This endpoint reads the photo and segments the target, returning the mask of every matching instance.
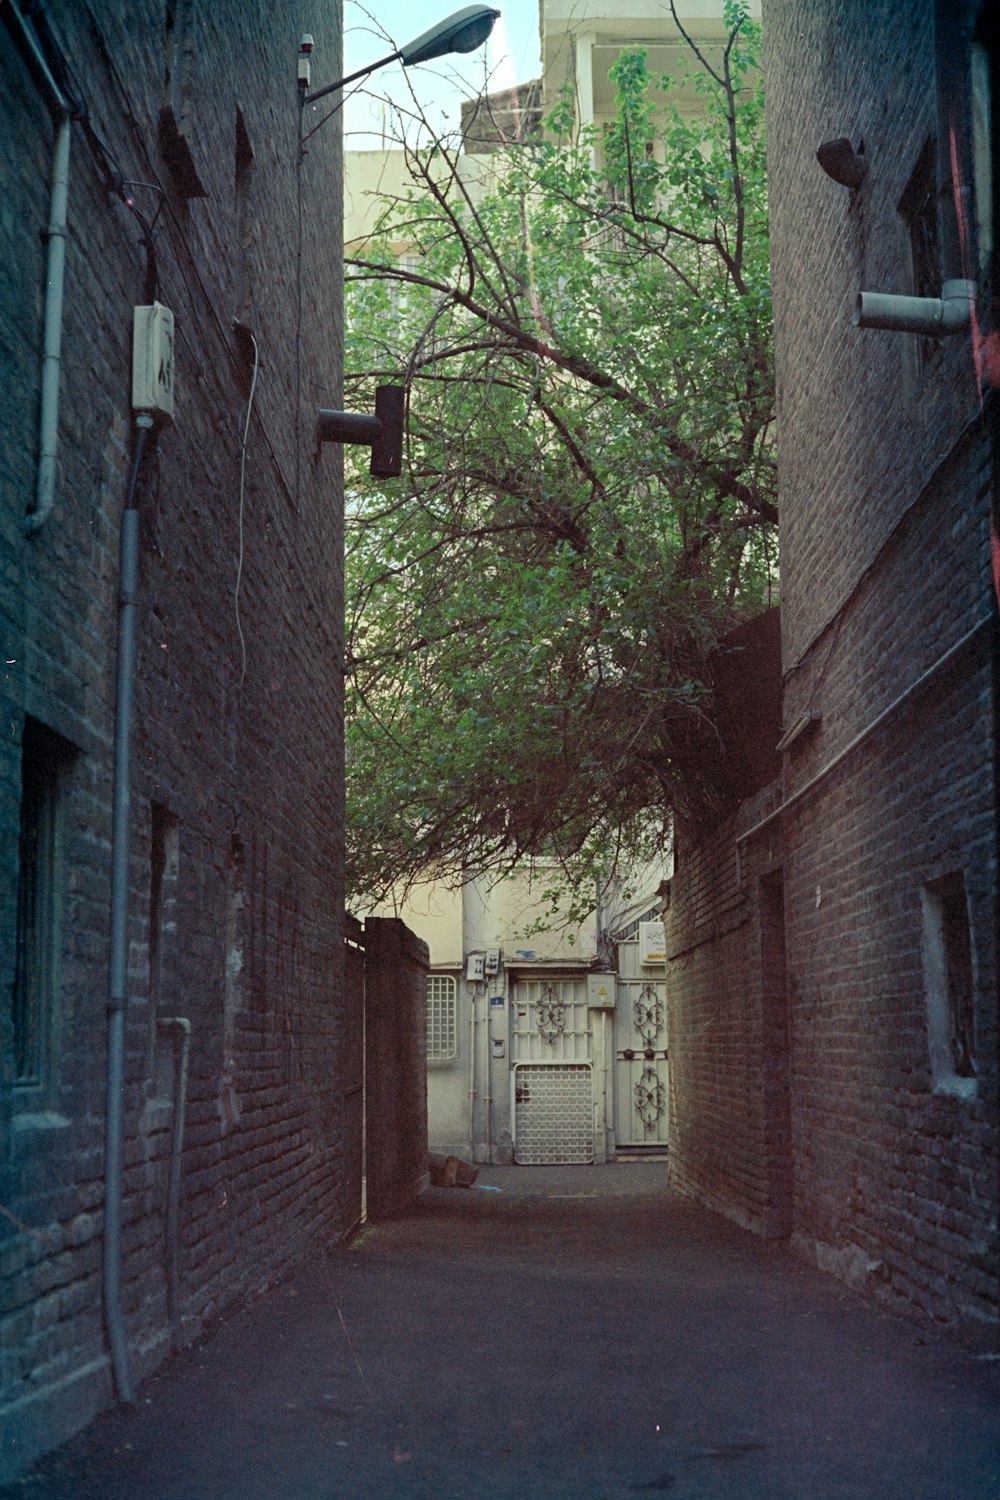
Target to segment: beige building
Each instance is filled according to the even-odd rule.
[[[603,125],[613,116],[616,90],[608,75],[623,48],[645,47],[651,72],[680,80],[692,71],[692,54],[665,0],[632,0],[616,5],[613,0],[540,0],[543,109],[548,113],[564,88],[570,84],[580,125]],[[678,9],[681,26],[711,64],[717,57],[725,37],[721,0],[681,0]],[[694,89],[682,95],[695,107]],[[759,18],[760,3],[751,5],[751,12]]]
[[[431,956],[427,1016],[429,1140],[432,1149],[480,1162],[516,1162],[523,1165],[608,1161],[624,1149],[639,1155],[664,1150],[668,1139],[665,970],[658,887],[668,865],[637,870],[633,896],[621,884],[609,884],[600,903],[582,923],[552,915],[544,893],[556,872],[540,862],[501,878],[478,877],[456,886],[433,881],[412,891],[397,912],[428,944]]]

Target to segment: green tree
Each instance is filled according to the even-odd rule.
[[[413,191],[386,203],[375,237],[349,264],[348,406],[371,410],[375,384],[402,377],[410,388],[403,477],[395,482],[369,480],[362,449],[350,452],[347,564],[350,875],[359,901],[426,873],[504,867],[527,853],[555,849],[584,880],[600,852],[674,816],[697,821],[718,801],[705,761],[714,730],[706,664],[722,633],[769,602],[775,556],[773,401],[763,116],[757,30],[743,3],[726,3],[727,43],[716,57],[689,43],[697,108],[679,108],[675,81],[650,76],[642,49],[625,52],[616,63],[617,115],[603,135],[576,129],[569,99],[556,108],[540,138],[494,157],[496,189],[477,196],[441,144],[408,155]],[[397,258],[401,244],[419,258],[408,266]]]

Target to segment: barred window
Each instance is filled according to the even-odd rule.
[[[427,1061],[449,1061],[457,1058],[457,982],[453,976],[432,975],[427,978],[427,1006],[426,1023]]]
[[[926,885],[921,892],[923,923],[923,959],[932,1085],[935,1092],[971,1097],[976,1091],[976,1060],[973,969],[968,900],[962,871],[953,871]]]
[[[13,1004],[14,1084],[24,1089],[41,1089],[47,1084],[53,1050],[61,910],[60,834],[61,782],[73,759],[73,747],[30,717],[25,722],[22,749],[22,790],[19,851],[19,876]]]

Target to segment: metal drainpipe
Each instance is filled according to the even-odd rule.
[[[71,127],[69,117],[65,115],[58,125],[55,143],[50,211],[47,233],[47,268],[39,426],[39,455],[34,510],[26,517],[26,529],[31,535],[42,526],[54,509],[58,446],[58,431],[65,254]]]
[[[111,894],[111,941],[108,1022],[103,1263],[104,1311],[116,1388],[120,1401],[131,1404],[135,1399],[121,1296],[121,1243],[123,1176],[123,1118],[125,1014],[127,999],[130,775],[131,738],[135,676],[139,516],[135,502],[138,480],[146,443],[153,424],[152,418],[141,412],[135,416],[136,434],[133,462],[121,521],[117,682],[114,739]]]
[[[476,1083],[475,1049],[476,1037],[475,999],[474,987],[467,985],[466,988],[470,1003],[469,1062],[469,1116],[470,1138],[470,1160],[475,1161],[475,1117]]]
[[[182,1017],[165,1017],[158,1020],[158,1029],[174,1033],[176,1049],[172,1111],[172,1139],[165,1228],[165,1250],[167,1307],[173,1347],[179,1348],[181,1330],[179,1276],[180,1253],[179,1232],[180,1193],[186,1110],[186,1100],[191,1027],[190,1019]]]
[[[43,84],[56,119],[49,215],[47,229],[46,278],[39,420],[39,454],[34,508],[26,517],[26,529],[30,535],[42,526],[54,507],[58,444],[59,391],[60,378],[71,131],[70,104],[54,79],[33,30],[12,0],[0,5]]]

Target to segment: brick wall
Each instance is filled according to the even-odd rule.
[[[787,811],[765,822],[769,803],[742,808],[735,826],[690,851],[675,880],[677,1000],[675,1006],[677,1183],[755,1227],[766,1228],[758,1184],[772,1184],[775,1222],[810,1258],[858,1287],[987,1345],[995,1343],[997,1275],[996,696],[987,524],[994,462],[980,410],[969,338],[922,343],[915,335],[854,329],[850,315],[858,291],[910,291],[909,238],[897,208],[923,147],[936,128],[932,4],[878,8],[846,0],[771,0],[765,9],[780,459],[784,724],[807,708],[820,708],[823,722],[788,751],[769,806],[785,798]],[[931,1070],[925,904],[936,881],[958,879],[968,919],[976,1076],[944,1088]],[[821,142],[844,134],[865,147],[866,181],[853,193],[825,177],[813,154]],[[684,915],[704,941],[685,949]]]
[[[9,1473],[70,1432],[111,1396],[100,1297],[111,782],[119,522],[130,458],[131,308],[149,296],[139,224],[104,180],[108,162],[155,231],[160,298],[176,316],[176,421],[160,436],[140,483],[141,543],[130,859],[129,987],[125,1096],[124,1309],[136,1374],[142,1377],[170,1347],[165,1291],[164,1219],[176,1065],[173,1040],[157,1019],[181,1015],[192,1023],[180,1234],[180,1337],[189,1339],[226,1304],[277,1276],[299,1250],[335,1238],[347,1220],[339,1118],[342,1056],[341,489],[335,457],[313,452],[313,408],[338,404],[341,356],[339,238],[340,162],[336,121],[312,139],[302,169],[302,334],[298,340],[295,28],[259,0],[200,7],[197,39],[174,36],[173,104],[205,197],[186,197],[171,174],[159,117],[166,98],[164,7],[139,0],[90,13],[61,2],[47,7],[51,67],[71,59],[66,85],[79,94],[107,157],[73,124],[56,508],[45,526],[26,538],[23,519],[33,500],[52,122],[41,87],[7,28],[0,67],[0,134],[19,147],[7,162],[0,228],[6,283],[0,322],[6,374],[0,394],[0,613],[4,734],[0,743],[0,1020],[5,1071],[0,1085],[1,1467]],[[62,737],[59,970],[49,1052],[38,1087],[14,1087],[11,1048],[22,738],[26,716]],[[333,13],[317,32],[317,76],[338,74],[339,28]],[[236,314],[252,329],[260,355],[244,463],[240,457],[253,364],[232,326]]]
[[[365,923],[366,1165],[368,1213],[372,1218],[385,1217],[399,1211],[427,1186],[426,977],[430,966],[428,946],[398,919],[368,917]]]
[[[769,809],[776,799],[770,790],[745,803],[738,814],[723,821],[709,838],[678,843],[679,869],[671,883],[670,905],[665,915],[667,933],[671,1102],[671,1183],[768,1238],[787,1233],[789,1213],[787,1047],[780,976],[768,925],[774,918],[767,903],[754,898],[760,884],[736,838],[760,808]]]

